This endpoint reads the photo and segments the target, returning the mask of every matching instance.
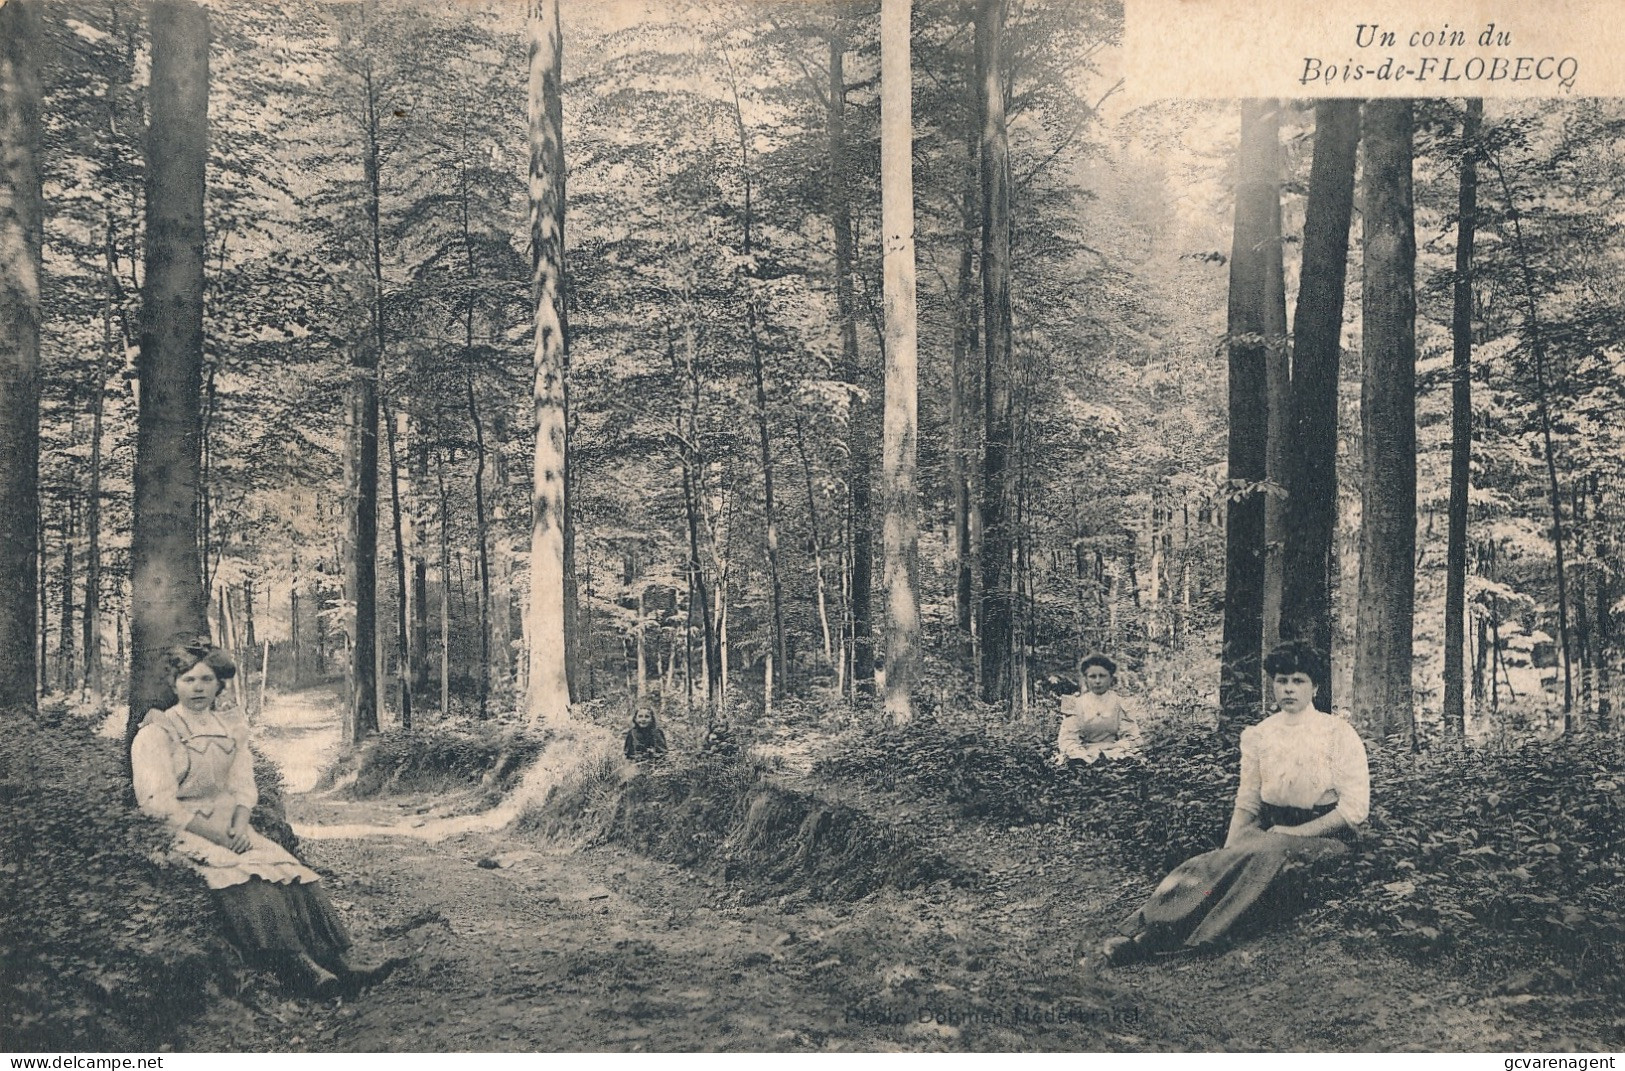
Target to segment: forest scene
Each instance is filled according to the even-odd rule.
[[[0,31],[0,1048],[12,1051],[1600,1051],[1625,1048],[1625,739],[1618,716],[1625,604],[1625,101],[1610,99],[1141,100],[1122,67],[1123,0],[216,0],[3,0]],[[1341,838],[1302,896],[1262,904],[1211,944],[1114,946],[1188,867],[1246,841],[1245,837]],[[1361,747],[1358,814],[1342,781],[1320,798],[1272,800],[1262,730],[1309,708]],[[250,954],[230,889],[273,882],[344,922],[331,956]],[[1112,733],[1068,746],[1069,724],[1110,700]],[[211,746],[223,772],[194,792]]]

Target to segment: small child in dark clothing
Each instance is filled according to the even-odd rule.
[[[669,747],[663,732],[657,724],[653,710],[643,706],[634,713],[632,725],[625,734],[624,749],[626,758],[634,761],[664,757]]]

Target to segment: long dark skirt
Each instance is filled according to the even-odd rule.
[[[253,877],[247,882],[215,891],[228,940],[248,958],[271,958],[304,952],[323,965],[341,959],[351,940],[335,908],[322,886],[312,883],[276,883]]]
[[[1325,837],[1307,838],[1267,832],[1240,847],[1216,849],[1189,859],[1170,872],[1146,903],[1120,925],[1119,932],[1134,937],[1146,951],[1170,951],[1180,948],[1203,950],[1215,949],[1241,929],[1296,911],[1302,906],[1307,877],[1328,861],[1346,854],[1350,848],[1341,840]],[[1296,825],[1332,810],[1330,806],[1309,810],[1266,805],[1259,819],[1266,830],[1276,825]]]

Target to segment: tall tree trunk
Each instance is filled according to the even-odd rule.
[[[1573,629],[1574,645],[1579,657],[1579,708],[1583,719],[1585,713],[1590,710],[1593,696],[1591,684],[1591,633],[1585,580],[1588,572],[1585,542],[1586,530],[1586,499],[1577,481],[1570,489],[1570,508],[1574,528],[1573,545],[1577,568],[1570,597],[1573,605]]]
[[[41,44],[33,0],[14,0],[0,7],[0,411],[6,418],[0,421],[0,710],[37,711],[37,685],[41,664],[36,646],[38,574],[39,503],[38,498],[40,301],[43,207],[39,156],[41,140],[40,85],[36,66]]]
[[[411,645],[408,624],[408,565],[405,552],[404,522],[400,486],[396,427],[394,415],[385,403],[383,413],[387,444],[387,455],[391,501],[391,513],[397,589],[397,666],[400,727],[409,731],[413,726]],[[251,630],[249,644],[253,647]]]
[[[377,604],[378,436],[379,404],[377,391],[378,373],[385,346],[381,244],[381,160],[379,102],[369,56],[365,61],[362,104],[363,166],[370,248],[370,308],[372,337],[352,350],[350,417],[346,456],[346,506],[349,562],[346,571],[346,596],[353,609],[353,644],[351,650],[349,704],[345,727],[346,742],[354,746],[379,728]]]
[[[1264,311],[1264,330],[1268,415],[1265,477],[1273,486],[1265,501],[1265,546],[1263,616],[1263,648],[1267,651],[1279,643],[1281,608],[1284,578],[1285,500],[1281,492],[1286,482],[1291,365],[1286,306],[1280,189],[1281,183],[1281,157],[1279,145],[1281,102],[1271,101],[1269,111],[1260,120],[1268,129],[1267,142],[1273,149],[1268,165],[1271,188],[1270,217],[1262,251],[1266,259]]]
[[[790,672],[783,608],[783,587],[780,569],[778,518],[775,505],[765,360],[758,324],[753,239],[753,185],[749,151],[749,138],[736,82],[730,65],[730,76],[743,179],[742,254],[744,263],[745,307],[754,381],[760,465],[762,469],[765,548],[769,573],[772,626],[772,643],[767,672],[766,702],[770,710],[774,695],[790,689]]]
[[[513,683],[511,600],[511,552],[506,504],[508,487],[508,472],[503,448],[508,436],[506,420],[499,414],[493,421],[492,432],[496,443],[491,455],[495,492],[491,495],[490,516],[491,537],[489,615],[491,623],[491,679],[494,686],[500,682],[505,692]]]
[[[439,522],[440,640],[439,680],[440,690],[440,716],[444,718],[450,715],[450,642],[451,563],[449,530],[450,505],[445,476],[444,454],[437,451],[435,457],[439,505]]]
[[[60,606],[56,680],[58,688],[63,691],[70,689],[77,665],[74,632],[74,570],[78,512],[78,500],[70,497],[67,501],[67,509],[63,527],[62,567],[59,573]]]
[[[427,599],[428,555],[427,509],[424,505],[427,498],[429,455],[427,440],[419,421],[408,420],[408,436],[412,461],[410,467],[413,509],[411,603],[411,651],[412,689],[419,694],[427,688],[429,671]]]
[[[156,0],[149,15],[152,47],[147,149],[146,238],[141,340],[137,370],[140,386],[134,478],[130,711],[126,734],[131,739],[149,708],[167,708],[175,698],[165,676],[161,651],[178,635],[207,635],[207,597],[200,570],[198,515],[201,464],[199,400],[203,362],[204,204],[207,133],[209,27],[206,10],[189,0]]]
[[[961,188],[961,227],[956,289],[949,414],[951,446],[948,466],[954,525],[953,542],[955,573],[955,622],[968,641],[975,616],[975,556],[972,538],[973,485],[974,458],[980,457],[980,420],[971,423],[971,414],[981,414],[979,378],[976,374],[980,345],[978,329],[980,322],[976,290],[976,243],[980,229],[978,155],[979,124],[975,119],[979,109],[977,87],[969,83],[970,120],[965,126],[965,157]],[[974,442],[970,433],[976,427]]]
[[[37,610],[38,634],[35,638],[36,691],[43,693],[49,689],[49,617],[48,594],[49,572],[45,534],[45,525],[37,525],[35,533],[36,583],[34,594]]]
[[[1603,504],[1597,481],[1594,476],[1591,489],[1599,533],[1597,551],[1599,566],[1594,592],[1595,618],[1594,626],[1596,681],[1596,729],[1600,732],[1610,732],[1613,726],[1613,637],[1614,571],[1617,567],[1617,557],[1614,551],[1614,544],[1603,516]]]
[[[572,467],[567,456],[565,461],[563,538],[564,570],[564,631],[566,684],[571,704],[582,701],[582,656],[585,651],[589,675],[592,660],[590,642],[582,642],[591,636],[581,628],[581,619],[575,535],[575,517],[573,509]],[[566,360],[566,377],[565,418],[567,430],[569,425],[568,394],[567,388],[568,364]]]
[[[912,158],[911,0],[883,0],[881,14],[882,78],[882,197],[883,203],[885,362],[882,485],[884,507],[883,558],[887,605],[885,636],[886,666],[885,711],[895,725],[912,720],[911,690],[918,676],[919,619],[918,576],[918,496],[916,487],[917,425],[917,330]]]
[[[1332,653],[1332,594],[1338,493],[1336,467],[1339,368],[1348,247],[1360,122],[1360,103],[1354,100],[1323,100],[1315,106],[1315,142],[1304,228],[1302,267],[1295,315],[1287,457],[1281,636],[1309,641],[1329,660]],[[1329,693],[1322,697],[1329,710],[1334,697]]]
[[[256,637],[253,596],[255,587],[255,583],[253,577],[246,577],[243,582],[244,626],[244,633],[246,649],[250,654],[259,649]]]
[[[1572,683],[1571,679],[1565,544],[1560,491],[1557,478],[1546,364],[1546,347],[1538,312],[1536,285],[1533,278],[1530,254],[1521,228],[1521,213],[1516,205],[1504,171],[1491,156],[1503,193],[1507,212],[1513,225],[1514,244],[1522,277],[1525,300],[1525,317],[1535,375],[1536,401],[1541,423],[1551,524],[1550,536],[1554,552],[1559,621],[1559,647],[1564,679],[1564,733],[1572,731]]]
[[[1484,102],[1477,98],[1468,100],[1462,128],[1462,150],[1458,203],[1458,221],[1453,290],[1452,433],[1445,612],[1444,727],[1447,734],[1460,738],[1465,734],[1465,642],[1468,505],[1471,451],[1471,368],[1473,311],[1472,260],[1476,223],[1478,139]]]
[[[480,641],[479,664],[475,678],[478,716],[482,719],[489,717],[489,703],[491,668],[491,647],[490,604],[491,595],[489,546],[490,535],[486,503],[485,476],[487,452],[483,422],[476,399],[473,374],[471,366],[465,381],[466,401],[475,443],[474,494],[477,568],[479,576],[476,604]],[[470,318],[466,340],[468,353],[472,352],[472,323]]]
[[[1265,494],[1259,488],[1267,474],[1268,393],[1267,342],[1271,230],[1279,202],[1275,162],[1279,156],[1277,103],[1267,100],[1248,100],[1241,103],[1241,128],[1228,304],[1229,441],[1227,458],[1230,487],[1226,540],[1222,672],[1220,694],[1221,718],[1231,726],[1245,726],[1258,720],[1262,701],[1261,653],[1264,621]]]
[[[1364,249],[1362,296],[1362,522],[1353,706],[1356,722],[1381,737],[1400,730],[1414,736],[1412,673],[1416,520],[1415,311],[1414,269],[1415,251],[1412,198],[1412,104],[1406,100],[1377,100],[1367,103],[1363,165]]]
[[[563,722],[569,718],[570,692],[566,663],[565,564],[567,426],[565,416],[566,335],[564,246],[565,184],[561,83],[562,39],[557,0],[530,0],[528,7],[529,46],[528,129],[533,302],[535,308],[533,409],[535,424],[534,488],[532,501],[530,639],[527,708],[531,721]]]
[[[979,631],[982,645],[982,698],[989,703],[1008,704],[1012,698],[1014,583],[1014,471],[1009,463],[1014,450],[1013,427],[1014,382],[1010,285],[1011,259],[1011,180],[1007,126],[1004,51],[1005,0],[977,0],[975,30],[975,69],[980,91],[982,125],[980,150],[985,436],[982,479],[982,584]]]
[[[87,546],[82,645],[84,658],[83,688],[86,693],[100,696],[103,688],[101,646],[102,619],[101,614],[101,513],[103,453],[103,429],[106,405],[108,368],[114,353],[115,337],[113,329],[113,306],[119,291],[116,270],[113,221],[109,212],[106,231],[104,276],[103,339],[97,354],[96,378],[93,385],[89,485],[85,523]]]
[[[852,285],[854,246],[846,156],[844,51],[846,42],[838,27],[831,32],[829,44],[829,83],[827,123],[829,146],[829,211],[834,234],[835,286],[837,313],[842,343],[841,374],[849,389],[849,438],[850,552],[851,588],[847,601],[851,630],[851,679],[857,692],[873,691],[873,647],[871,617],[872,545],[871,475],[873,447],[866,387],[858,341],[856,303]]]
[[[291,649],[291,686],[295,691],[303,687],[303,648],[304,642],[300,592],[301,580],[297,554],[292,563],[292,579],[290,584],[289,605],[290,634],[289,645]]]
[[[459,156],[458,204],[461,235],[465,257],[467,299],[463,307],[466,406],[474,436],[475,453],[474,488],[476,549],[480,584],[476,601],[480,642],[478,668],[475,676],[478,718],[488,718],[492,671],[490,606],[491,600],[490,556],[490,531],[486,501],[485,478],[488,454],[484,426],[476,394],[474,352],[474,324],[477,266],[471,228],[468,124],[467,101],[464,97],[461,129],[462,150]]]
[[[830,629],[823,561],[824,548],[812,467],[807,451],[804,423],[799,408],[792,408],[796,426],[796,444],[803,471],[808,505],[808,518],[811,548],[814,562],[815,603],[821,630],[822,647],[826,664],[835,669],[834,646]]]

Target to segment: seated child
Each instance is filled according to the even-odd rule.
[[[625,758],[636,761],[663,757],[668,749],[666,738],[657,723],[653,709],[647,706],[640,706],[634,714],[632,725],[625,734],[624,743]]]

